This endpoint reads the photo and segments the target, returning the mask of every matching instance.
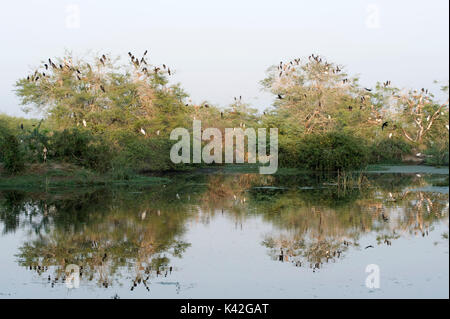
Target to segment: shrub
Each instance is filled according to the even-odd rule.
[[[4,167],[6,171],[12,174],[18,173],[23,170],[25,161],[24,159],[24,155],[20,147],[19,143],[17,139],[14,135],[9,134],[1,138],[0,143],[0,157],[4,163]]]
[[[430,145],[429,146],[425,152],[424,152],[427,156],[425,159],[425,164],[435,166],[448,166],[449,164],[449,145],[448,140],[444,143],[434,143]]]
[[[345,171],[363,168],[368,164],[368,152],[363,139],[339,132],[329,132],[331,133],[307,135],[300,143],[299,148],[299,161],[298,166],[302,166],[310,170],[323,171]]]
[[[113,169],[116,171],[127,171],[130,169],[141,172],[146,171],[166,171],[176,169],[178,166],[173,163],[170,159],[170,149],[175,142],[165,138],[149,138],[138,136],[132,133],[120,132],[113,139],[119,148],[117,157],[114,160],[114,164]]]
[[[49,141],[49,151],[52,158],[63,160],[88,168],[101,172],[105,172],[111,168],[112,154],[111,147],[101,138],[93,135],[87,131],[75,129],[68,129],[55,133]]]
[[[370,157],[369,162],[373,164],[382,164],[380,163],[389,164],[394,164],[402,162],[402,155],[411,154],[411,145],[404,141],[399,139],[383,139],[379,141],[372,144],[370,148]]]

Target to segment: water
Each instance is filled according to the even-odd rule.
[[[129,188],[58,190],[43,192],[28,192],[17,190],[1,190],[0,195],[0,298],[348,298],[449,298],[448,187],[441,184],[448,176],[448,172],[401,170],[373,172],[367,175],[368,186],[361,189],[355,187],[339,188],[331,181],[309,175],[285,176],[266,176],[242,173],[206,173],[175,175],[172,183],[144,188]],[[68,288],[65,269],[71,263],[83,268],[78,288]],[[376,264],[379,270],[379,288],[366,286],[366,266]]]

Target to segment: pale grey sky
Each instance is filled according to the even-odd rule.
[[[43,60],[62,55],[67,48],[79,56],[91,51],[125,56],[129,50],[139,55],[148,48],[151,63],[170,65],[176,72],[173,81],[180,82],[196,103],[205,99],[224,107],[232,102],[234,96],[242,95],[244,100],[261,110],[271,105],[272,97],[262,91],[258,82],[264,78],[265,70],[280,61],[317,53],[331,61],[345,65],[351,74],[360,74],[363,85],[372,86],[377,81],[391,80],[393,85],[403,87],[432,88],[436,92],[433,80],[449,81],[449,0],[344,0],[295,1],[235,0],[220,1],[204,0],[179,1],[171,0],[157,1],[65,0],[39,0],[30,1],[16,0],[3,3],[0,13],[0,33],[2,44],[0,55],[0,113],[23,116],[13,90],[13,84]]]

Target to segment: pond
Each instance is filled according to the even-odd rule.
[[[330,177],[303,174],[270,176],[244,172],[208,171],[202,173],[173,175],[169,184],[146,187],[51,189],[44,192],[0,190],[0,298],[449,298],[449,217],[448,170],[421,170],[397,168],[371,172],[363,177],[364,182],[340,186]]]

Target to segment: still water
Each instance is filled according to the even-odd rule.
[[[0,190],[0,298],[449,298],[449,218],[448,169],[397,168],[366,174],[362,186],[338,187],[330,177],[303,175],[266,176],[250,173],[209,172],[171,176],[172,183],[142,188],[136,187],[102,188],[32,192],[13,190]],[[80,271],[79,286],[71,279],[72,289],[66,284],[69,274],[65,272],[68,265],[77,265]],[[367,277],[379,274],[379,288],[365,285]],[[366,272],[367,265],[376,265],[378,272]]]

